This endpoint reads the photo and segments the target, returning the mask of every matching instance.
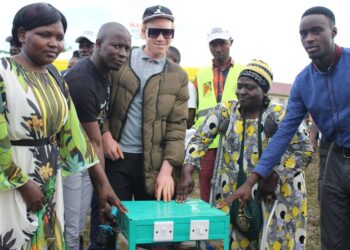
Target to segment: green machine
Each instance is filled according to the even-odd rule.
[[[189,200],[184,203],[177,203],[174,201],[167,202],[159,201],[123,201],[124,206],[128,209],[128,214],[119,214],[118,222],[120,232],[128,239],[129,245],[129,250],[136,250],[136,244],[160,243],[169,242],[178,242],[208,240],[223,240],[224,246],[224,250],[229,250],[229,236],[230,224],[229,215],[222,211],[201,200],[198,199],[194,200]]]

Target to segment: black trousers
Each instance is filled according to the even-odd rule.
[[[334,145],[332,145],[329,152],[327,160],[325,173],[322,185],[321,200],[321,232],[322,250],[346,250],[350,249],[350,157],[348,157],[342,152],[336,152],[334,149]]]
[[[146,188],[144,175],[143,158],[143,154],[138,154],[124,153],[125,159],[113,161],[106,158],[105,164],[105,168],[106,174],[111,185],[114,191],[120,199],[126,201],[134,199],[135,200],[153,200],[155,199],[154,195],[150,195],[146,193]]]
[[[320,198],[321,194],[322,186],[325,170],[326,162],[330,146],[331,146],[331,143],[328,143],[324,141],[323,137],[322,137],[320,142],[319,153],[319,167],[318,186],[318,191],[317,198],[320,203]]]

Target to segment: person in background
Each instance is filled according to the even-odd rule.
[[[66,249],[66,242],[63,234],[65,225],[64,220],[62,176],[67,176],[71,174],[89,169],[94,187],[98,193],[101,207],[101,219],[110,215],[110,205],[117,206],[122,213],[127,211],[114,193],[92,146],[81,127],[67,87],[63,79],[59,78],[59,72],[51,64],[58,56],[64,47],[64,37],[67,26],[67,21],[63,14],[51,5],[46,3],[34,3],[22,7],[14,17],[12,31],[13,42],[17,46],[22,45],[21,53],[9,58],[2,58],[0,66],[1,85],[0,106],[0,129],[1,133],[0,148],[0,240],[0,249]]]
[[[13,56],[19,53],[20,53],[21,49],[20,45],[16,46],[13,41],[12,36],[8,36],[5,41],[9,43],[10,45],[10,47],[9,52],[11,56]]]
[[[243,186],[237,190],[234,194],[226,199],[225,203],[229,203],[237,199],[241,199],[242,206],[250,198],[252,186],[261,178],[265,178],[280,159],[305,115],[309,112],[314,120],[325,141],[332,143],[327,158],[324,177],[321,190],[321,241],[322,249],[350,249],[350,197],[349,193],[350,187],[350,160],[350,105],[350,70],[350,49],[338,46],[334,40],[338,32],[336,27],[334,14],[330,9],[320,6],[316,6],[306,10],[302,16],[299,27],[299,31],[301,42],[311,61],[297,76],[293,84],[287,107],[286,115],[264,153],[258,164]]]
[[[79,52],[80,51],[76,50],[75,51],[74,50],[71,58],[68,63],[68,67],[67,68],[69,69],[77,63],[80,58],[79,56]]]
[[[97,154],[102,166],[104,167],[104,158],[100,128],[101,130],[106,115],[110,92],[110,84],[108,80],[108,73],[111,71],[116,71],[126,62],[129,52],[131,44],[131,36],[128,30],[122,24],[109,22],[101,26],[98,33],[96,41],[96,46],[91,57],[85,57],[78,61],[65,75],[65,79],[69,87],[70,92],[77,111],[78,117]],[[82,240],[79,240],[79,234],[81,239],[91,201],[93,188],[90,179],[88,171],[82,171],[64,178],[63,181],[65,209],[66,230],[65,232],[68,249],[73,250],[82,249],[83,245]],[[95,209],[97,213],[93,214],[96,218],[90,219],[98,221],[99,210]]]
[[[244,66],[234,61],[230,54],[230,49],[233,43],[232,37],[229,31],[221,27],[214,27],[207,33],[207,40],[209,45],[209,49],[213,57],[212,64],[202,69],[200,69],[194,82],[198,94],[196,120],[195,124],[193,119],[189,121],[190,125],[194,123],[196,129],[201,125],[206,115],[212,107],[214,107],[222,101],[231,100],[236,98],[234,94],[236,89],[238,75]],[[200,198],[205,201],[209,201],[211,182],[216,155],[216,149],[218,145],[218,138],[213,141],[205,155],[201,160],[201,167],[199,174]]]
[[[73,51],[72,57],[69,59],[67,69],[62,71],[61,70],[61,75],[64,76],[65,76],[69,69],[78,62],[79,58],[79,54],[78,50],[74,50],[76,51]]]
[[[89,57],[92,55],[95,45],[96,38],[94,33],[95,32],[87,30],[89,31],[84,31],[82,35],[77,38],[76,38],[75,42],[79,44],[79,48],[78,50],[79,54],[79,58]]]
[[[197,130],[194,136],[186,149],[186,155],[177,189],[177,201],[182,202],[186,200],[188,194],[193,191],[194,183],[192,176],[195,167],[200,168],[200,159],[226,122],[226,130],[222,131],[222,143],[218,150],[219,163],[215,167],[215,184],[212,189],[214,206],[232,194],[239,184],[240,170],[249,176],[272,135],[283,118],[285,113],[283,106],[271,103],[267,95],[272,83],[273,76],[270,67],[261,60],[253,60],[241,71],[237,83],[236,95],[238,100],[225,101],[210,110],[201,126]],[[306,191],[303,171],[311,161],[312,150],[307,132],[301,127],[295,135],[286,152],[281,159],[281,163],[276,165],[273,172],[259,186],[259,192],[267,207],[264,220],[268,222],[268,214],[274,213],[268,226],[266,244],[267,249],[305,249],[307,215],[306,198]],[[265,243],[258,240],[250,240],[232,224],[233,230],[231,234],[231,249],[259,249],[261,243]],[[273,200],[277,200],[276,209],[271,212]],[[225,212],[229,212],[231,206],[226,206],[222,208]],[[212,241],[210,245],[215,245]]]
[[[197,95],[196,90],[192,82],[189,81],[188,84],[189,93],[188,108],[188,119],[187,128],[188,130],[192,128],[195,117],[197,102]],[[170,45],[166,53],[168,59],[172,60],[175,64],[180,64],[181,59],[181,55],[179,50],[175,47]]]

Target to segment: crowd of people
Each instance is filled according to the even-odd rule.
[[[334,13],[325,7],[316,6],[305,11],[300,19],[299,32],[301,42],[312,62],[297,75],[293,85],[287,107],[270,102],[268,95],[273,81],[273,71],[264,60],[255,59],[246,65],[236,62],[229,53],[234,40],[230,32],[222,27],[211,28],[207,35],[207,43],[213,58],[208,66],[200,69],[193,83],[189,82],[186,72],[180,67],[181,55],[179,50],[171,45],[175,33],[174,16],[169,8],[159,5],[146,8],[142,17],[141,35],[146,44],[140,47],[133,47],[130,32],[120,22],[103,23],[97,33],[87,30],[75,40],[80,48],[72,54],[67,71],[59,72],[52,64],[63,50],[67,21],[63,13],[48,3],[33,3],[23,7],[15,14],[11,36],[5,39],[10,45],[10,57],[1,58],[0,73],[0,132],[0,249],[84,249],[82,233],[91,210],[89,249],[118,249],[117,234],[110,238],[105,246],[100,246],[97,241],[99,225],[110,219],[110,208],[115,205],[122,214],[128,212],[121,201],[148,200],[185,202],[195,187],[192,175],[195,170],[199,172],[199,188],[200,198],[229,213],[231,218],[230,249],[305,249],[307,237],[307,198],[304,170],[312,161],[317,135],[321,136],[319,197],[321,216],[321,237],[322,249],[349,249],[350,201],[349,194],[350,140],[348,122],[350,115],[348,92],[350,50],[334,43],[337,32]],[[180,249],[180,244],[168,245],[142,244],[137,249]],[[202,249],[221,249],[221,242],[203,241]],[[302,121],[309,114],[313,122],[310,136]],[[253,226],[257,223],[257,231],[252,234]]]

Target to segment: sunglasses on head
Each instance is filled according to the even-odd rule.
[[[148,37],[153,39],[158,38],[161,33],[165,39],[170,39],[174,38],[174,29],[166,29],[152,28],[148,28]]]

